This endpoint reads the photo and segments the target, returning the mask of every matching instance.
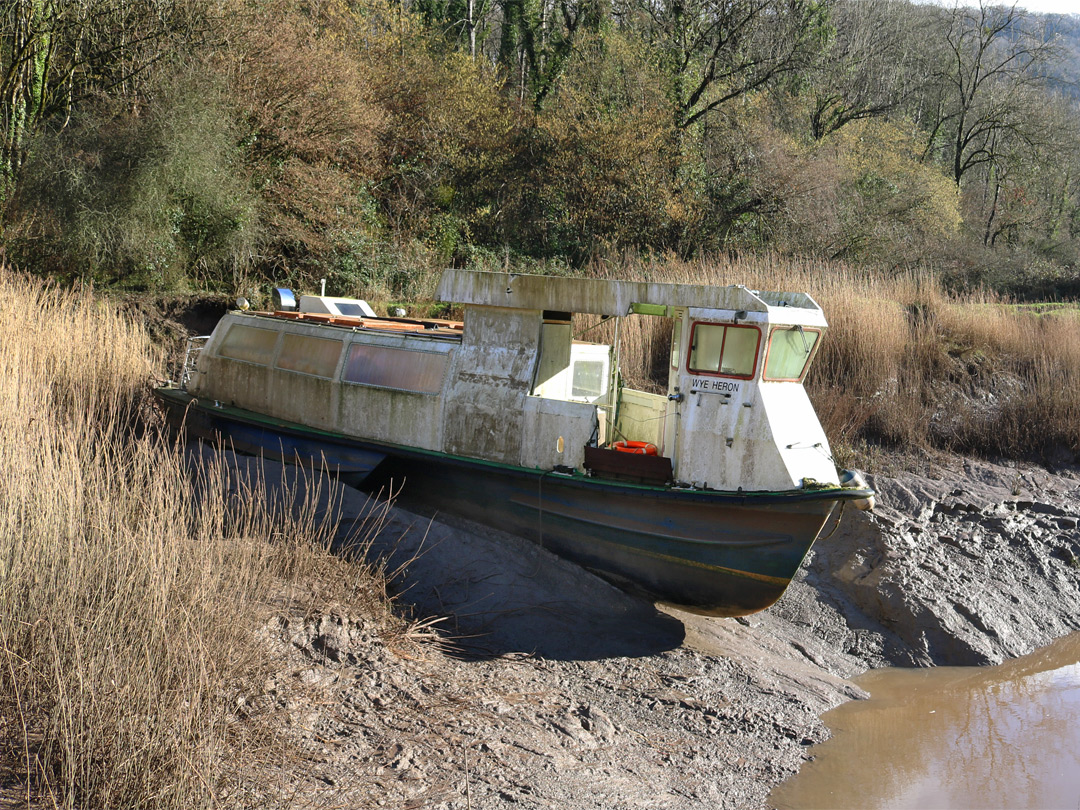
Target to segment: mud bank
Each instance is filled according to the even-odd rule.
[[[302,758],[269,779],[263,775],[240,791],[255,805],[427,808],[749,808],[766,806],[770,788],[797,771],[810,745],[826,737],[819,713],[863,694],[845,679],[876,665],[987,664],[1028,652],[1080,626],[1076,609],[1080,586],[1080,479],[1074,469],[1057,472],[952,459],[919,472],[875,479],[880,505],[872,516],[849,511],[833,536],[818,544],[790,591],[770,611],[740,620],[703,618],[641,602],[529,543],[467,525],[446,525],[398,507],[389,514],[374,551],[388,558],[401,605],[419,617],[437,618],[437,638],[392,649],[345,606],[335,615],[276,617],[260,631],[282,667],[253,701],[286,717],[284,735]],[[346,499],[339,516],[344,527],[367,509],[358,493]]]

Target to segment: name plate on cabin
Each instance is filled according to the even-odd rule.
[[[745,383],[742,381],[712,378],[704,378],[698,377],[691,380],[690,393],[702,393],[719,394],[729,397],[742,392],[742,387]]]

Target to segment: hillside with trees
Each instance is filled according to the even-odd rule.
[[[751,251],[837,262],[884,273],[930,267],[956,288],[987,286],[1023,298],[1080,296],[1080,17],[1030,14],[1015,6],[940,7],[893,0],[327,0],[148,0],[30,0],[3,6],[0,166],[4,250],[9,261],[43,274],[133,289],[253,289],[274,280],[389,298],[421,294],[446,263],[561,271],[627,255],[695,257]]]

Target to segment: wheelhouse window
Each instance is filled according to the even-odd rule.
[[[425,394],[435,394],[441,392],[450,354],[442,352],[427,352],[393,348],[368,344],[354,343],[350,347],[343,375],[345,382]]]
[[[799,326],[774,328],[770,335],[764,376],[765,380],[780,381],[797,381],[802,379],[808,366],[820,335],[820,331]]]
[[[681,332],[682,320],[676,319],[674,323],[673,330],[671,347],[670,362],[671,368],[678,369],[679,365],[680,350]]]
[[[329,378],[334,376],[343,345],[343,341],[295,334],[285,334],[277,363],[279,368],[300,373]]]
[[[242,361],[264,365],[269,365],[272,359],[279,332],[274,330],[258,328],[240,324],[233,324],[226,335],[218,351],[219,356]]]
[[[688,371],[749,379],[754,376],[761,331],[755,326],[697,323],[693,327],[691,334]]]

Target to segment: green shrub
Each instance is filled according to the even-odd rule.
[[[257,245],[258,213],[234,144],[236,133],[221,96],[214,86],[193,73],[177,75],[153,110],[143,118],[104,104],[84,112],[66,130],[42,134],[32,146],[19,194],[10,213],[9,251],[20,263],[98,282],[137,289],[176,290],[195,284],[202,288],[224,286],[236,270],[250,264]]]

